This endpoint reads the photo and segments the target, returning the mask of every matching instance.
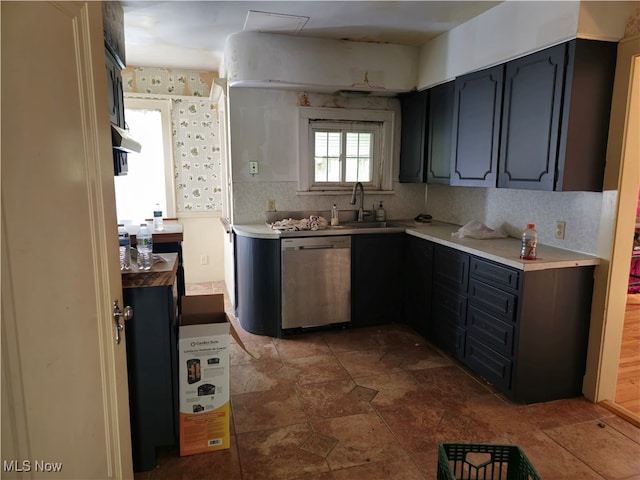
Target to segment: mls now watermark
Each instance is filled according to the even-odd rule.
[[[37,460],[33,461],[29,460],[3,460],[3,472],[58,472],[62,471],[63,466],[62,462],[50,462],[42,460]]]

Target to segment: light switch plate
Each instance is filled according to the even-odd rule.
[[[258,162],[256,161],[250,161],[249,164],[249,171],[251,175],[259,174],[258,173]]]

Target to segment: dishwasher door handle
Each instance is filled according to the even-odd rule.
[[[322,249],[331,249],[335,248],[335,246],[331,244],[326,244],[322,245],[302,245],[298,247],[299,250],[303,250]]]

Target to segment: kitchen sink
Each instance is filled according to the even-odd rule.
[[[349,229],[354,228],[385,228],[391,226],[385,221],[364,221],[362,222],[351,222],[344,224],[344,227]]]

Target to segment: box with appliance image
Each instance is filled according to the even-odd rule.
[[[209,295],[183,296],[178,338],[180,454],[182,456],[230,448],[229,342],[230,333],[244,350],[244,347],[224,311],[224,295]]]

